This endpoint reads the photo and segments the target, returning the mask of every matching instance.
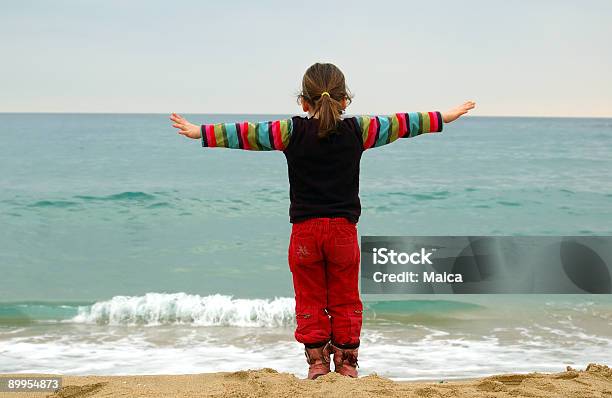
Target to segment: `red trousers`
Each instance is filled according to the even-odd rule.
[[[333,344],[342,348],[354,348],[359,346],[363,307],[359,295],[358,284],[360,257],[356,225],[343,218],[316,218],[293,224],[288,253],[289,264],[293,277],[296,305],[296,313],[297,327],[295,331],[295,337],[297,341],[312,347],[324,344],[331,340]]]

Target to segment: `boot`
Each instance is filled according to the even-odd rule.
[[[320,376],[324,375],[330,372],[330,355],[331,351],[329,342],[324,345],[320,347],[316,348],[305,348],[305,353],[307,361],[309,365],[308,378],[309,379],[313,380]]]
[[[357,367],[358,367],[357,359],[358,355],[358,348],[346,349],[339,348],[332,344],[330,344],[333,355],[333,359],[335,367],[335,372],[342,374],[340,375],[348,376],[354,378],[358,377]]]

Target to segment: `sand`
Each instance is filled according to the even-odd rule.
[[[590,364],[585,370],[568,369],[562,373],[548,374],[535,373],[499,375],[467,381],[429,382],[395,382],[374,374],[352,379],[331,373],[314,381],[299,379],[291,374],[278,372],[270,368],[224,373],[185,375],[124,376],[64,376],[63,387],[55,393],[0,393],[0,397],[14,398],[31,397],[70,398],[101,397],[307,397],[413,397],[417,398],[462,397],[593,397],[612,398],[612,369],[603,365]]]

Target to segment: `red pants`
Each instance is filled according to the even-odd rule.
[[[288,255],[290,268],[292,273],[295,293],[297,327],[295,333],[296,340],[308,346],[314,347],[330,341],[341,348],[355,348],[359,345],[362,322],[362,303],[359,295],[358,284],[360,257],[356,225],[343,218],[316,218],[293,224]]]

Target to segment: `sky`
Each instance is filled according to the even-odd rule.
[[[332,62],[342,69],[354,98],[348,114],[380,114],[427,110],[444,110],[469,99],[478,102],[474,115],[543,116],[612,116],[612,1],[519,0],[347,1],[212,1],[22,0],[3,2],[0,17],[0,112],[71,112],[301,114],[296,98],[305,69],[314,62]]]

